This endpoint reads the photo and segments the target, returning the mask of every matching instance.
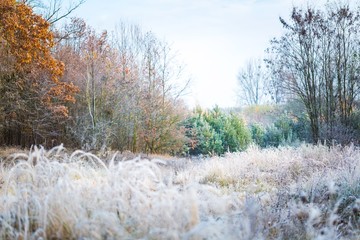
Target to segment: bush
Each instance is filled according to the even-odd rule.
[[[265,135],[265,131],[266,131],[264,127],[261,124],[255,123],[251,125],[250,128],[252,139],[254,143],[261,147],[265,147],[265,143],[264,139]]]
[[[246,150],[247,146],[250,144],[251,140],[251,134],[246,126],[244,121],[235,115],[234,114],[230,114],[226,123],[225,128],[224,135],[225,133],[225,145],[229,150],[231,152],[241,151]]]
[[[217,107],[208,112],[203,111],[200,109],[195,110],[194,114],[185,121],[186,133],[189,140],[188,145],[188,151],[190,155],[197,155],[201,154],[208,155],[220,155],[225,153],[226,151],[233,152],[245,150],[251,141],[251,135],[243,120],[233,114],[225,114]]]
[[[250,126],[251,133],[253,142],[259,146],[263,148],[270,147],[277,147],[281,145],[291,145],[295,142],[302,141],[309,142],[310,136],[308,121],[305,116],[299,117],[295,117],[287,114],[283,114],[272,124],[266,127],[265,127],[259,123],[255,123]]]
[[[264,140],[263,138],[264,146],[262,147],[278,147],[283,141],[283,135],[280,129],[275,126],[272,126],[267,128],[265,133],[264,136]]]

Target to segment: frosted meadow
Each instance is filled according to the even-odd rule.
[[[261,150],[256,147],[250,147],[247,151],[214,158],[192,160],[182,159],[162,159],[158,156],[139,156],[127,161],[121,153],[101,158],[93,154],[81,151],[69,152],[61,146],[48,150],[35,148],[26,153],[11,149],[4,149],[1,153],[0,184],[0,239],[7,239],[358,239],[360,232],[360,150],[352,146],[346,147],[334,147],[303,145],[297,148],[286,147]]]

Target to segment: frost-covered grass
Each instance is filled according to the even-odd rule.
[[[254,147],[243,153],[232,154],[225,157],[193,161],[181,159],[164,160],[136,158],[128,161],[121,161],[121,157],[115,155],[112,159],[100,159],[94,155],[80,151],[68,153],[60,146],[49,151],[35,148],[28,153],[17,153],[1,159],[0,176],[0,239],[213,239],[359,239],[360,229],[360,150],[352,146],[342,148],[338,147],[312,146],[304,145],[298,148],[285,148],[261,150]]]

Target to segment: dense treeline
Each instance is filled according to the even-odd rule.
[[[33,13],[32,8],[22,3],[18,3],[14,0],[2,0],[0,4],[0,114],[0,142],[9,145],[21,145],[36,144],[41,142],[48,138],[56,137],[60,134],[66,120],[69,115],[67,105],[75,101],[74,95],[79,89],[71,82],[65,82],[60,79],[65,69],[63,63],[54,57],[52,50],[56,43],[49,23],[45,19],[38,15]]]
[[[262,147],[273,147],[300,142],[356,143],[360,132],[358,105],[360,62],[360,44],[359,39],[360,9],[344,4],[329,4],[322,10],[309,7],[305,9],[294,8],[289,21],[280,19],[285,31],[282,37],[272,40],[267,57],[267,69],[259,60],[249,61],[247,67],[238,76],[241,87],[239,97],[248,104],[260,104],[267,100],[278,105],[278,113],[268,122],[248,120],[245,108],[241,112],[228,113],[216,107],[211,110],[196,109],[190,112],[180,98],[188,86],[188,80],[182,76],[183,70],[171,48],[166,42],[160,41],[152,32],[145,32],[137,25],[119,24],[113,33],[97,32],[79,18],[63,19],[85,1],[80,0],[70,7],[68,12],[60,13],[61,1],[54,1],[54,10],[40,11],[34,1],[2,0],[0,7],[0,144],[27,147],[34,144],[49,147],[62,143],[75,148],[100,150],[108,148],[135,152],[207,155],[244,150],[249,144],[254,143]],[[287,109],[295,100],[300,103],[300,107]]]
[[[0,89],[1,93],[0,120],[0,144],[27,146],[38,144],[49,146],[63,142],[70,144],[74,147],[80,147],[88,149],[98,149],[107,147],[138,152],[176,152],[183,148],[185,137],[181,123],[186,114],[186,110],[180,98],[182,92],[186,89],[187,83],[179,84],[182,68],[177,62],[168,44],[160,41],[150,32],[144,32],[137,26],[121,24],[113,35],[109,36],[106,31],[99,34],[88,26],[83,20],[75,18],[60,27],[49,24],[55,21],[48,21],[34,12],[33,7],[29,6],[26,1],[5,0],[0,3],[0,32],[1,50]]]

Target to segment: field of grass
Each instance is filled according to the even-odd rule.
[[[3,150],[0,154],[0,239],[197,239],[359,239],[360,233],[360,150],[353,146],[343,147],[334,147],[303,145],[297,148],[284,148],[260,150],[253,146],[245,152],[219,157],[192,160],[182,159],[166,159],[154,158],[147,160],[144,156],[125,161],[121,155],[101,159],[92,154],[79,151],[70,153],[60,146],[48,151],[36,148],[30,151]]]

